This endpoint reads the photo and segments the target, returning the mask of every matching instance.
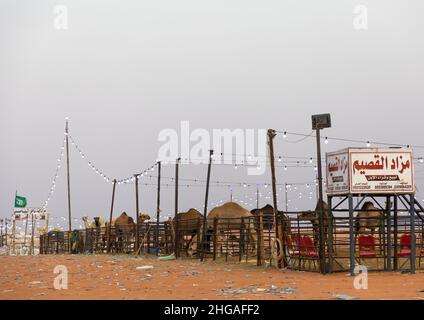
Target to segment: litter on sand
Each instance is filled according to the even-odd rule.
[[[335,298],[339,300],[359,300],[359,298],[358,297],[354,297],[347,295],[337,295]]]
[[[140,266],[136,268],[136,270],[143,271],[151,270],[155,268],[154,267],[149,265],[145,265],[147,266]]]
[[[160,257],[159,256],[158,260],[163,261],[169,261],[176,260],[175,254],[174,253],[168,256]]]

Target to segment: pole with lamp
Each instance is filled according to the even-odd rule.
[[[318,115],[312,115],[312,129],[316,131],[317,155],[318,184],[318,200],[319,222],[319,248],[320,270],[321,274],[326,274],[327,270],[326,271],[325,243],[324,220],[323,192],[323,185],[321,155],[321,139],[320,130],[331,127],[331,114],[320,114]]]

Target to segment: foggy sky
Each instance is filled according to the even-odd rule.
[[[15,190],[28,198],[30,206],[41,206],[46,199],[62,143],[65,117],[70,117],[70,132],[87,157],[109,176],[118,178],[132,175],[156,162],[158,146],[158,133],[165,128],[179,129],[180,121],[189,120],[191,128],[220,129],[270,128],[305,133],[311,132],[310,114],[328,112],[332,113],[333,125],[324,135],[357,139],[423,145],[424,24],[421,17],[424,11],[424,4],[421,0],[323,1],[290,0],[278,1],[215,0],[111,1],[100,0],[24,1],[2,0],[0,6],[0,137],[1,150],[0,217],[9,217],[12,213]],[[108,216],[112,187],[95,174],[71,147],[71,174],[73,216]],[[249,182],[270,181],[268,173],[262,177],[247,177],[243,167],[236,170],[230,166],[212,168],[212,179]],[[314,139],[295,144],[276,139],[276,154],[284,156],[314,156]],[[64,165],[48,209],[54,217],[67,216]],[[134,216],[134,185],[124,185],[117,188],[115,216],[124,210]],[[279,183],[314,180],[316,174],[312,169],[291,168],[287,171],[277,170]],[[204,188],[181,189],[180,210],[203,206]],[[153,214],[156,204],[156,188],[141,186],[141,210]],[[359,4],[367,5],[369,29],[360,31],[353,29],[354,7]],[[53,29],[54,8],[58,3],[68,7],[68,30]],[[181,166],[181,178],[206,179],[206,166]],[[161,197],[163,214],[173,214],[174,189],[164,187]],[[210,203],[229,199],[229,188],[221,187],[211,189]],[[292,208],[313,209],[314,201],[298,199],[295,191]],[[322,151],[332,151],[353,145],[331,141]],[[254,196],[255,189],[236,188],[234,197]],[[418,166],[416,170],[418,188],[422,186],[424,169]],[[163,176],[173,176],[174,166],[163,166]],[[424,149],[415,149],[415,157],[424,156]],[[271,201],[261,198],[261,206]]]

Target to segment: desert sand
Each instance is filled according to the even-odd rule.
[[[346,295],[363,300],[370,299],[407,299],[420,300],[424,299],[424,273],[418,271],[416,275],[397,273],[369,273],[368,278],[368,290],[355,290],[353,284],[353,278],[344,273],[339,273],[325,276],[315,273],[309,273],[263,267],[258,267],[253,264],[187,260],[160,261],[155,257],[110,256],[106,255],[92,256],[51,255],[47,256],[12,256],[0,257],[0,300],[42,299],[46,300],[69,299],[82,299],[86,300],[111,299],[183,300],[204,299],[214,300],[229,299],[250,299],[254,300],[271,299],[302,299],[335,299],[340,295]],[[53,285],[56,275],[53,271],[56,265],[64,265],[68,270],[68,290],[56,290]],[[151,270],[139,270],[144,266],[153,266]]]

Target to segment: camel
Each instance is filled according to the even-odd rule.
[[[98,246],[98,240],[101,239],[101,246],[104,247],[107,240],[106,232],[102,232],[102,229],[106,231],[106,223],[104,217],[94,217],[91,224],[87,215],[82,218],[86,231],[85,236],[85,251],[93,251],[92,245]]]
[[[260,209],[253,209],[251,212],[255,217],[259,215],[262,211],[263,219],[263,229],[266,230],[272,230],[274,227],[274,209],[272,205],[268,204],[266,206]],[[278,211],[278,215],[286,222],[286,233],[290,233],[290,223],[289,218],[285,215],[283,211]]]
[[[272,230],[272,229],[274,225],[274,207],[268,204],[264,207],[260,209],[255,209],[251,210],[251,212],[255,217],[260,215],[260,213],[262,213],[263,219],[263,226],[264,230]]]
[[[118,248],[117,247],[118,251],[124,251],[124,242],[128,246],[131,242],[131,241],[136,235],[136,224],[133,218],[127,215],[124,211],[120,216],[115,219],[114,224],[115,235]],[[140,213],[139,218],[140,223],[144,223],[146,220],[150,220],[150,216],[148,214]]]
[[[313,227],[314,241],[314,245],[318,245],[319,233],[319,210],[320,206],[319,201],[314,211],[309,211],[303,212],[299,215],[299,219],[300,221],[309,220],[311,223]],[[328,232],[328,223],[329,219],[328,212],[328,207],[327,203],[323,200],[323,210],[324,234],[325,242],[327,242]]]
[[[253,217],[252,213],[239,205],[239,204],[232,202],[228,202],[221,206],[213,208],[207,216],[206,230],[206,237],[210,237],[211,233],[213,233],[214,223],[215,218],[222,219],[221,222],[225,221],[225,223],[219,223],[216,231],[220,238],[222,238],[225,231],[240,230],[242,222],[242,218],[245,218],[244,223],[244,229],[246,230],[247,240],[251,240],[253,243],[252,249],[254,249],[257,239],[252,217]],[[189,255],[194,255],[197,250],[197,241],[198,237],[202,237],[202,229],[200,234],[196,234],[192,239],[189,250]],[[223,241],[217,241],[220,245],[220,251],[222,251],[222,247]]]
[[[195,209],[191,208],[186,212],[182,212],[178,213],[178,215],[168,222],[171,223],[172,239],[175,239],[175,233],[177,221],[178,221],[178,228],[179,226],[178,234],[183,237],[186,243],[185,251],[188,252],[189,246],[192,241],[194,236],[198,233],[199,225],[199,220],[203,222],[203,216],[200,212]]]
[[[88,218],[88,216],[84,216],[83,218],[82,216],[82,220],[86,229],[90,229],[94,228],[105,227],[106,223],[106,222],[103,217],[94,217],[92,223],[89,223]]]
[[[368,201],[363,204],[361,211],[359,211],[356,217],[356,230],[357,234],[365,233],[366,229],[371,230],[373,236],[376,229],[379,229],[381,225],[381,220],[384,215],[382,211],[375,207],[372,202]]]

